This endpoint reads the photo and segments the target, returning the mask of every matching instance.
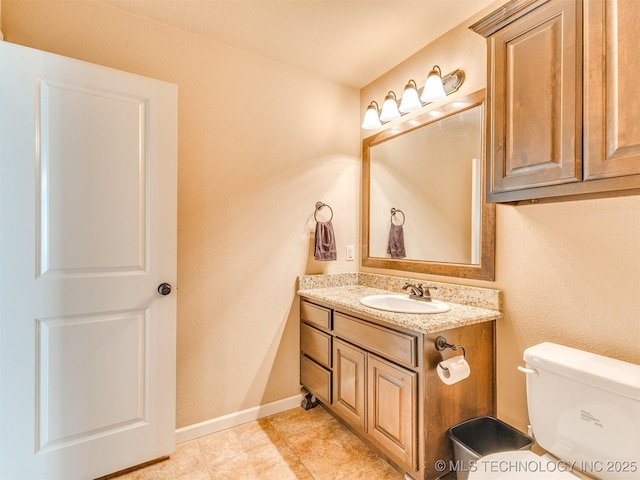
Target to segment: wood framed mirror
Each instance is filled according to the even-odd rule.
[[[473,279],[494,280],[495,258],[495,205],[486,203],[484,191],[484,89],[437,107],[363,140],[362,191],[362,266]],[[401,226],[404,237],[404,252],[389,248],[389,239],[392,223]]]

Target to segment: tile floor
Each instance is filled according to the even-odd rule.
[[[170,459],[117,477],[118,480],[285,480],[291,479],[310,480],[404,480],[404,475],[398,472],[321,407],[307,411],[297,408],[180,444]]]

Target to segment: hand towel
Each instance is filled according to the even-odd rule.
[[[333,227],[330,220],[325,222],[317,222],[315,232],[315,247],[314,256],[316,260],[325,261],[337,260],[337,252]]]
[[[390,227],[388,247],[387,251],[391,256],[393,258],[405,258],[406,256],[404,241],[403,225],[397,225],[392,223]]]

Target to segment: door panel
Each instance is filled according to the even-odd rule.
[[[585,25],[585,93],[584,97],[585,113],[584,135],[585,155],[584,179],[590,180],[640,174],[640,123],[638,117],[637,99],[640,92],[638,81],[640,74],[640,65],[634,61],[640,54],[640,31],[637,27],[637,20],[640,15],[640,2],[615,0],[605,1],[590,0],[584,3]]]
[[[39,229],[40,272],[75,274],[143,271],[146,266],[146,187],[145,180],[147,176],[145,106],[144,99],[119,95],[100,89],[80,88],[73,84],[39,78],[38,121],[35,134],[40,138],[38,181],[40,204]],[[67,132],[73,132],[74,142],[64,141]]]
[[[37,428],[38,452],[66,446],[100,436],[110,435],[121,429],[134,427],[149,420],[146,399],[148,395],[146,366],[147,362],[145,344],[148,339],[147,316],[145,311],[132,311],[115,314],[45,319],[37,322],[37,334],[38,423]]]
[[[177,90],[172,85],[0,41],[0,441],[0,478],[77,479],[95,478],[169,454],[175,447],[175,319],[176,295],[161,296],[156,291],[158,284],[176,282],[176,174]]]

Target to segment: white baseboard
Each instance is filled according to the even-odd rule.
[[[175,433],[176,443],[181,443],[214,433],[252,421],[272,415],[300,406],[303,396],[301,395],[296,395],[291,397],[266,404],[212,419],[202,422],[177,429]]]

